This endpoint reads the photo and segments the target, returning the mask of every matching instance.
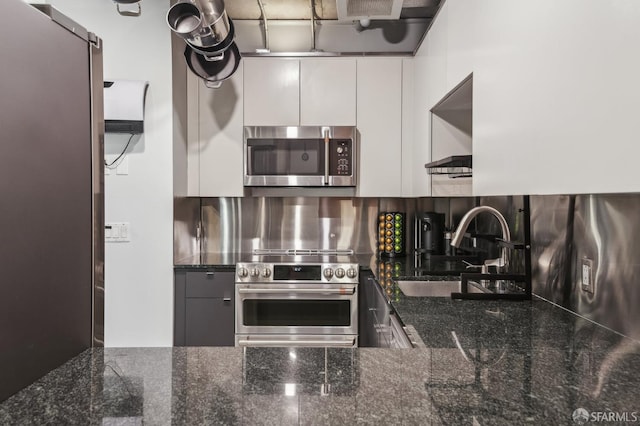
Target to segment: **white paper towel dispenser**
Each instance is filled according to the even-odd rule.
[[[110,133],[123,133],[138,134],[144,132],[144,110],[146,94],[148,86],[148,81],[132,80],[104,80],[104,106],[105,132]]]

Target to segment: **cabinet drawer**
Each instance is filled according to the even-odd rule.
[[[234,272],[201,271],[193,272],[186,272],[186,298],[208,297],[219,298],[233,298],[234,290]]]
[[[235,328],[234,307],[232,302],[228,302],[218,298],[195,298],[186,300],[185,339],[185,346],[234,346]]]

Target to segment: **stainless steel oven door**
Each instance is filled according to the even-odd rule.
[[[236,284],[236,334],[305,335],[358,335],[358,307],[357,284],[333,284],[304,282],[304,284],[297,283],[279,284]]]

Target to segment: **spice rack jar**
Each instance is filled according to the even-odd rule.
[[[401,256],[405,255],[405,213],[401,212],[379,212],[378,217],[377,248],[380,256],[389,257]]]

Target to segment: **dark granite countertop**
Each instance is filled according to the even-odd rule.
[[[464,334],[477,331],[478,325],[493,323],[498,319],[502,322],[513,322],[514,318],[519,319],[529,318],[550,309],[556,317],[561,318],[571,314],[542,300],[531,302],[453,300],[447,297],[424,297],[406,296],[398,286],[398,281],[418,281],[459,280],[461,273],[468,271],[467,266],[460,257],[450,258],[443,255],[417,261],[413,256],[395,258],[372,258],[371,269],[392,308],[404,325],[413,327],[423,341],[431,341],[438,337],[438,345],[453,345],[454,341],[450,335],[451,331]],[[434,324],[438,324],[437,330],[434,331]]]
[[[527,318],[512,318],[507,308],[505,322],[492,313],[485,318],[484,311],[499,309],[477,301],[465,304],[465,318],[432,317],[433,339],[428,339],[424,349],[254,348],[119,348],[87,350],[27,388],[0,404],[0,424],[154,424],[161,425],[240,424],[244,425],[355,424],[478,424],[482,425],[551,424],[573,424],[571,415],[578,407],[594,412],[640,413],[640,346],[636,342],[599,330],[570,316],[563,316],[529,302],[519,307],[532,313]],[[445,336],[452,323],[457,324],[459,347],[451,342]]]

